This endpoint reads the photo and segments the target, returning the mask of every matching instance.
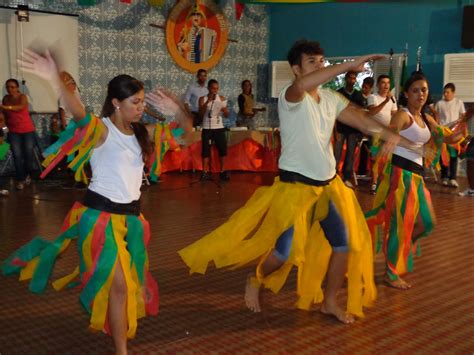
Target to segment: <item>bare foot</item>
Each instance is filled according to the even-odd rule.
[[[396,289],[403,290],[409,290],[412,286],[405,281],[399,277],[395,280],[391,280],[387,275],[384,279],[384,282],[389,286]]]
[[[320,309],[321,313],[332,316],[336,317],[339,321],[345,324],[351,324],[355,322],[355,320],[354,316],[346,312],[340,308],[337,304],[329,302],[323,302],[323,303]]]
[[[261,312],[260,304],[259,300],[260,286],[254,275],[249,274],[247,278],[245,290],[245,302],[248,309],[255,313]]]

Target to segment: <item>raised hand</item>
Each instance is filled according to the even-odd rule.
[[[179,112],[181,108],[179,102],[176,97],[170,93],[161,89],[157,89],[154,91],[146,94],[146,102],[154,107],[158,111],[165,115],[169,115],[174,116]]]
[[[24,71],[28,72],[48,81],[51,82],[58,80],[59,76],[57,66],[48,49],[45,54],[41,55],[26,48],[22,54],[22,58],[18,60],[19,65],[23,68]]]
[[[187,112],[184,107],[179,101],[177,97],[171,93],[166,91],[162,89],[156,89],[151,92],[146,94],[146,102],[155,108],[156,110],[165,115],[174,116],[177,121],[182,128],[186,131],[190,131],[192,128],[192,119]]]
[[[352,64],[350,70],[353,71],[357,72],[361,72],[365,70],[365,63],[369,62],[370,61],[374,61],[378,60],[387,59],[387,55],[375,54],[369,54],[371,55],[362,56],[357,58],[352,62],[350,63]]]

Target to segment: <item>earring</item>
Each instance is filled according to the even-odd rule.
[[[120,110],[120,107],[118,106],[115,107],[116,110]]]

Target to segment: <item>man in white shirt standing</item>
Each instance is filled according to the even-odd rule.
[[[439,118],[439,125],[448,126],[454,122],[464,118],[466,110],[463,101],[455,97],[455,85],[452,83],[447,83],[443,89],[443,99],[437,102],[435,108]],[[457,169],[458,161],[457,152],[455,149],[448,146],[448,149],[450,157],[449,162],[441,160],[441,171],[442,185],[454,187],[458,187],[458,184],[456,180],[457,174]]]
[[[298,308],[309,309],[312,303],[322,303],[320,310],[344,323],[353,323],[356,316],[363,316],[362,308],[375,300],[375,286],[373,278],[372,240],[364,217],[353,190],[346,187],[337,175],[331,140],[336,119],[366,134],[378,134],[385,142],[382,148],[383,155],[391,152],[398,143],[411,148],[410,142],[384,127],[370,117],[367,112],[349,104],[348,100],[338,93],[319,86],[342,73],[349,71],[362,72],[366,62],[383,58],[379,55],[370,55],[357,58],[353,61],[325,67],[324,53],[318,42],[300,40],[293,45],[288,54],[288,61],[296,79],[281,91],[278,103],[282,150],[279,162],[279,177],[272,186],[260,187],[244,206],[233,214],[228,221],[215,230],[189,246],[178,252],[192,272],[204,273],[211,260],[218,267],[242,266],[256,260],[261,260],[255,271],[248,277],[245,292],[245,301],[248,308],[256,313],[261,311],[259,297],[261,285],[278,292],[285,282],[293,266],[298,266]],[[337,304],[337,295],[347,275],[348,284],[347,312]],[[324,293],[320,287],[327,273]]]
[[[367,99],[367,107],[371,116],[383,126],[388,127],[392,117],[397,111],[397,106],[396,101],[390,89],[390,77],[387,75],[380,75],[377,79],[377,93],[369,95]],[[377,183],[378,174],[377,171],[377,164],[374,164],[372,178],[372,182],[370,190],[371,194],[375,194]],[[375,141],[373,145],[378,145]]]
[[[331,145],[331,137],[336,119],[368,135],[378,133],[386,142],[383,148],[383,153],[388,153],[400,137],[372,119],[368,113],[349,104],[348,100],[338,93],[327,89],[320,89],[320,85],[339,74],[349,71],[362,71],[366,61],[381,59],[378,55],[360,57],[353,61],[325,68],[323,52],[318,43],[301,40],[294,44],[288,55],[288,60],[295,75],[295,81],[283,89],[279,96],[278,110],[281,130],[282,150],[279,162],[280,181],[288,186],[295,184],[302,186],[322,186],[332,189],[336,183],[336,164]],[[348,266],[349,244],[348,226],[342,217],[341,211],[336,205],[336,201],[330,201],[327,215],[321,222],[321,228],[332,249],[327,272],[327,282],[321,312],[335,316],[342,323],[354,323],[354,316],[340,308],[337,303],[336,296],[344,281]],[[247,307],[254,312],[261,312],[259,300],[260,277],[264,279],[280,268],[290,258],[294,235],[292,226],[280,236],[275,245],[275,249],[262,260],[254,276],[250,275],[247,281],[245,299]],[[364,233],[366,226],[362,224],[357,227]],[[352,209],[361,210],[356,201]]]
[[[208,95],[208,89],[206,85],[207,77],[207,71],[204,69],[199,69],[196,76],[198,80],[194,83],[189,85],[186,91],[184,98],[184,103],[185,107],[193,116],[193,127],[199,126],[202,122],[202,118],[199,113],[199,98]]]
[[[377,85],[378,93],[369,95],[368,99],[368,104],[369,114],[380,123],[386,127],[388,127],[390,123],[391,118],[397,111],[397,106],[396,101],[392,94],[390,90],[390,80],[389,76],[385,75],[380,75],[377,80]]]

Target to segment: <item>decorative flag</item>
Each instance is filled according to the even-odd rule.
[[[156,7],[164,6],[165,2],[165,0],[148,0],[149,5],[152,6],[158,6]]]
[[[78,0],[78,5],[81,6],[92,6],[96,4],[96,0]]]
[[[393,61],[391,58],[390,63],[390,67],[388,75],[390,80],[390,91],[394,91],[392,90],[396,87],[395,86],[393,71]]]
[[[235,1],[235,11],[236,19],[239,20],[241,19],[245,6],[245,4],[240,2],[241,1]]]
[[[390,84],[390,90],[394,96],[395,92],[395,83],[393,71],[393,56],[394,52],[392,48],[391,48],[389,53],[390,55],[390,59],[389,57],[390,63],[390,67],[388,75],[389,76]]]
[[[404,90],[404,87],[403,87],[407,79],[407,61],[408,57],[406,51],[403,58],[401,75],[400,88],[400,92],[401,94]]]
[[[418,47],[417,54],[416,68],[416,72],[420,72],[421,74],[422,70],[421,55],[421,51],[422,51],[421,47],[422,46]]]

